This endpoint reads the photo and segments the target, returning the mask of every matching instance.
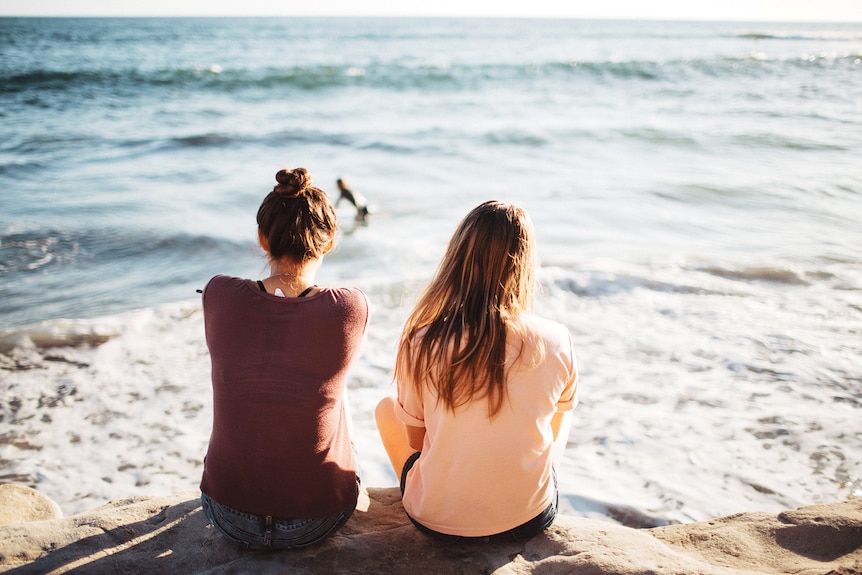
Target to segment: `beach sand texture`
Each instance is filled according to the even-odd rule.
[[[169,573],[197,574],[252,573],[263,575],[286,573],[323,575],[347,573],[355,574],[504,575],[536,574],[551,575],[675,575],[682,574],[723,575],[764,574],[848,575],[862,573],[862,500],[801,508],[776,515],[767,513],[742,513],[709,521],[649,529],[634,529],[607,521],[561,516],[547,532],[521,544],[440,544],[420,534],[406,519],[397,488],[368,488],[351,520],[337,534],[318,546],[282,553],[242,552],[211,529],[201,511],[198,491],[159,497],[138,497],[115,501],[94,510],[64,519],[20,523],[0,527],[0,571],[17,575],[79,573],[91,575]]]

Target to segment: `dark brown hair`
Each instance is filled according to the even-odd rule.
[[[311,177],[305,168],[281,169],[276,175],[277,184],[262,202],[257,214],[257,223],[260,231],[269,243],[269,254],[272,259],[279,260],[285,257],[300,263],[312,259],[318,259],[324,255],[334,239],[337,228],[335,211],[326,193],[322,190],[311,185]]]

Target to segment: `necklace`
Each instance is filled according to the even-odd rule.
[[[300,291],[305,287],[305,292],[301,292],[303,296],[310,289],[309,285],[310,283],[300,274],[289,272],[278,272],[271,275],[269,279],[273,279],[285,286],[289,286],[293,289]],[[281,292],[281,288],[276,288],[276,292],[280,292]]]
[[[271,275],[269,279],[277,281],[286,286],[302,286],[309,283],[302,275],[289,272],[279,272]]]
[[[273,274],[272,273],[271,277],[279,276],[283,276],[296,278],[299,277],[297,274],[289,272],[278,272]]]
[[[308,270],[304,267],[296,272],[284,271],[275,271],[265,280],[272,285],[272,283],[280,284],[291,293],[295,292],[298,294],[291,297],[302,297],[309,293],[312,288],[316,287],[313,283],[313,272],[311,275],[312,282],[306,277]],[[285,293],[281,288],[277,287],[270,293],[284,297]]]

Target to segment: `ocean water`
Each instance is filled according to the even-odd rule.
[[[366,485],[396,485],[374,427],[372,408],[391,388],[391,370],[399,329],[460,219],[476,204],[495,197],[527,208],[538,232],[541,289],[536,311],[566,324],[573,335],[580,364],[581,396],[560,478],[564,511],[639,525],[694,521],[747,510],[773,511],[862,496],[862,51],[862,24],[690,23],[554,20],[411,19],[281,19],[0,19],[0,479],[36,486],[73,514],[117,497],[196,490],[210,429],[209,369],[197,290],[217,272],[255,278],[269,275],[255,236],[254,214],[281,166],[305,166],[320,187],[333,192],[338,176],[370,199],[373,216],[362,226],[342,202],[339,244],[318,274],[318,284],[360,286],[369,296],[373,313],[362,355],[350,374],[349,391]]]

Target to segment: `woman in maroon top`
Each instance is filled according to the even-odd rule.
[[[257,215],[259,242],[269,260],[271,276],[259,281],[219,275],[211,279],[202,293],[206,339],[212,362],[213,426],[201,484],[203,510],[213,526],[234,543],[252,549],[285,549],[313,544],[326,538],[346,522],[356,507],[359,484],[350,432],[345,386],[347,370],[358,351],[369,318],[366,296],[356,288],[318,288],[314,283],[315,273],[334,244],[336,232],[335,210],[325,192],[311,185],[311,179],[304,167],[276,173],[277,186],[264,198]]]

